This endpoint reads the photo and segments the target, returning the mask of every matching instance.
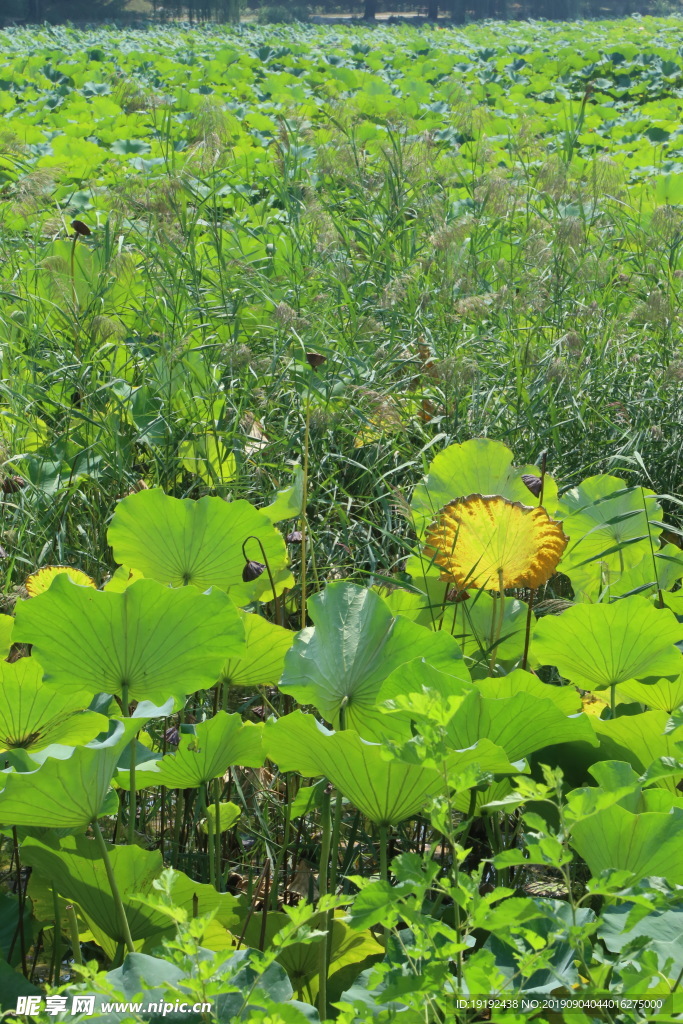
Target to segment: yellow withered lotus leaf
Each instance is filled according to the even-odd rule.
[[[499,496],[474,494],[453,501],[440,510],[427,532],[424,555],[441,569],[441,580],[454,582],[459,589],[486,589],[499,590],[501,571],[503,588],[523,587],[536,588],[545,583],[555,571],[568,541],[559,523],[551,519],[543,507],[529,507]]]
[[[34,597],[47,591],[57,575],[66,574],[77,585],[95,588],[95,581],[81,570],[65,566],[46,566],[28,576],[26,580],[26,588],[30,597]]]

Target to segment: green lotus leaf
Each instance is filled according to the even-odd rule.
[[[121,593],[104,592],[74,585],[66,575],[58,576],[46,593],[23,603],[16,610],[15,638],[33,645],[33,652],[44,668],[44,680],[64,692],[87,690],[92,693],[106,692],[121,695],[126,685],[129,700],[155,699],[163,702],[170,695],[185,694],[214,685],[222,664],[230,654],[241,655],[244,649],[244,631],[237,609],[222,591],[200,594],[193,587],[173,590],[147,578],[136,582]]]
[[[417,813],[433,797],[444,792],[444,776],[435,769],[384,758],[381,744],[368,743],[352,730],[334,733],[321,726],[313,716],[297,711],[276,721],[266,723],[265,746],[268,755],[282,771],[295,770],[306,776],[325,775],[363,814],[379,825],[395,824]]]
[[[617,702],[639,702],[654,710],[663,710],[670,713],[683,706],[683,672],[676,678],[665,678],[652,683],[643,683],[632,681],[617,686]]]
[[[611,952],[619,953],[632,943],[631,949],[642,948],[640,944],[643,939],[647,939],[647,948],[655,952],[660,970],[665,977],[677,977],[683,970],[683,944],[680,939],[683,932],[683,907],[677,906],[662,910],[654,910],[641,919],[632,913],[635,905],[627,903],[625,905],[604,907],[601,916],[601,924],[597,934]]]
[[[127,719],[123,721],[113,721],[110,735],[103,741],[93,741],[86,745],[74,748],[66,757],[47,757],[39,768],[34,771],[19,773],[7,770],[0,772],[0,785],[5,784],[0,794],[0,822],[7,825],[55,828],[83,829],[103,811],[113,775],[121,753],[144,723],[139,719]]]
[[[343,710],[344,724],[369,738],[381,738],[384,719],[376,704],[381,683],[400,665],[421,657],[441,671],[468,682],[469,674],[456,641],[446,632],[434,632],[403,618],[394,618],[383,600],[376,594],[353,584],[340,582],[332,584],[309,601],[309,614],[316,627],[300,631],[286,657],[280,690],[293,696],[302,705],[313,704],[328,722],[339,726]]]
[[[645,772],[654,762],[663,757],[677,758],[681,756],[681,744],[683,740],[683,726],[670,730],[668,712],[657,710],[653,710],[636,715],[624,715],[614,719],[603,720],[590,716],[590,722],[600,744],[600,759],[628,762],[636,771]],[[661,780],[659,784],[676,793],[677,777],[668,777]]]
[[[106,952],[113,956],[117,945],[124,940],[103,861],[94,840],[84,837],[68,837],[58,840],[26,839],[21,847],[24,862],[45,877],[55,892],[77,904],[84,920]],[[163,869],[161,852],[144,850],[136,846],[109,846],[108,852],[117,886],[122,897],[133,940],[139,941],[174,933],[173,924],[164,913],[139,901],[139,897],[154,892],[153,883]],[[182,873],[176,872],[173,890],[174,906],[184,908],[190,916],[214,912],[225,927],[236,927],[238,899],[232,895],[218,893],[213,886],[195,882]]]
[[[24,657],[13,663],[0,663],[0,752],[11,749],[40,750],[52,744],[75,745],[86,743],[108,728],[108,720],[104,715],[85,710],[92,695],[85,690],[65,693],[42,682],[43,669],[34,657]]]
[[[229,830],[237,821],[241,815],[241,809],[235,804],[229,801],[219,802],[218,809],[218,814],[214,803],[207,806],[206,810],[207,818],[201,822],[201,829],[205,834],[209,834],[209,825],[214,834],[222,833]]]
[[[374,937],[371,931],[360,931],[353,929],[336,915],[331,926],[329,960],[328,993],[331,999],[339,998],[347,980],[340,978],[335,985],[335,975],[347,967],[354,967],[356,975],[373,961],[382,959],[384,950]],[[310,942],[296,942],[286,946],[276,958],[286,971],[298,998],[314,1002],[318,993],[320,961],[318,944]],[[259,948],[263,936],[265,940],[265,949],[271,948],[273,937],[291,922],[289,916],[281,912],[270,912],[264,922],[262,913],[252,915],[246,927],[244,937],[247,944],[254,948]],[[309,927],[324,930],[328,927],[326,914],[321,914],[310,922]]]
[[[683,884],[683,846],[680,841],[683,828],[683,809],[675,807],[668,813],[649,812],[634,814],[617,803],[572,825],[570,843],[588,865],[593,875],[598,876],[603,871],[622,870],[634,873],[633,881],[652,876],[665,877],[670,884]]]
[[[292,485],[278,491],[273,503],[259,510],[274,524],[301,516],[304,492],[304,476],[302,467],[298,465],[293,468],[293,480]]]
[[[159,489],[149,489],[130,495],[118,504],[108,532],[108,539],[117,562],[142,572],[143,576],[176,588],[190,584],[202,591],[213,587],[227,592],[237,605],[242,606],[257,600],[267,601],[272,598],[268,573],[264,571],[254,580],[244,583],[242,575],[245,564],[244,542],[247,560],[263,562],[262,547],[268,562],[278,594],[295,582],[288,568],[287,551],[282,537],[266,516],[244,500],[229,502],[217,497],[205,497],[198,500],[172,498]]]
[[[275,624],[259,615],[240,611],[240,616],[245,629],[246,645],[246,653],[239,657],[230,658],[223,667],[218,681],[226,684],[253,687],[274,685],[279,681],[282,675],[286,653],[292,646],[295,636],[293,632]]]
[[[582,704],[580,694],[574,686],[557,686],[544,683],[539,677],[521,669],[515,669],[504,677],[483,679],[477,681],[477,688],[484,698],[510,698],[521,692],[527,693],[539,699],[549,700],[561,710],[563,714],[569,716],[579,713],[582,709]]]
[[[563,530],[570,540],[559,566],[559,571],[569,576],[577,599],[597,600],[604,587],[617,582],[624,572],[633,568],[651,555],[650,537],[656,540],[662,528],[654,524],[661,518],[661,510],[652,491],[641,487],[628,488],[620,478],[603,475],[588,478],[578,486],[565,493],[558,502],[557,515],[561,519]]]
[[[14,617],[0,613],[0,658],[5,659],[9,653],[13,641],[12,637],[14,626]]]
[[[498,495],[526,505],[537,505],[537,501],[522,479],[525,474],[540,475],[540,468],[531,466],[513,467],[511,451],[501,442],[479,438],[452,445],[441,451],[429,465],[427,475],[415,489],[411,504],[417,534],[420,538],[437,512],[452,500],[471,494]],[[544,506],[552,514],[557,500],[557,489],[552,478],[545,475]]]
[[[262,735],[263,725],[243,722],[240,715],[219,711],[214,717],[196,725],[192,732],[180,733],[178,751],[162,756],[151,768],[147,761],[145,767],[137,769],[135,775],[136,788],[140,789],[150,786],[166,786],[170,788],[186,788],[195,787],[223,775],[230,766],[259,767],[263,765]],[[121,788],[128,789],[130,783],[129,772],[119,770],[116,779]]]
[[[586,715],[566,716],[553,700],[541,698],[530,692],[518,692],[513,697],[492,699],[475,692],[465,698],[455,712],[446,729],[447,738],[453,746],[460,749],[468,747],[485,738],[503,749],[510,761],[516,761],[549,744],[580,741],[598,745]]]
[[[649,550],[637,565],[623,573],[616,582],[610,585],[607,592],[607,599],[612,599],[638,590],[642,595],[655,593],[659,590],[668,591],[679,579],[683,578],[683,552],[673,544],[666,544],[659,551],[655,550],[654,555]]]
[[[541,618],[535,627],[531,651],[536,664],[555,666],[563,677],[585,690],[601,690],[635,679],[668,675],[678,676],[682,669],[682,655],[674,645],[682,636],[682,627],[667,609],[655,609],[644,597],[632,596],[609,604],[574,605],[558,616],[548,615]]]

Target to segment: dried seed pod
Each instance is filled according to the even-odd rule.
[[[528,489],[535,497],[539,497],[542,489],[542,479],[536,475],[528,474],[522,474],[522,480]]]
[[[243,582],[251,582],[257,579],[265,570],[265,564],[255,560],[251,560],[245,563],[242,573]]]

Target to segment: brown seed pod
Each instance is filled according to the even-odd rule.
[[[251,582],[257,579],[265,570],[265,565],[255,560],[250,560],[245,565],[242,572],[242,576],[243,582]]]
[[[91,232],[90,228],[84,223],[81,221],[76,219],[71,222],[71,226],[77,235],[86,236],[90,236]]]
[[[522,480],[530,492],[536,497],[540,496],[542,485],[542,481],[540,477],[530,474],[522,474]]]

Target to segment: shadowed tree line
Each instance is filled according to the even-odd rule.
[[[265,21],[294,20],[317,16],[354,15],[370,22],[383,12],[422,17],[433,21],[446,18],[458,24],[481,19],[511,19],[542,18],[554,20],[623,16],[635,13],[658,14],[680,9],[680,0],[551,0],[426,0],[422,3],[406,0],[319,0],[309,3],[304,0],[149,0],[148,15],[155,20],[185,20],[192,23],[211,21],[236,24],[244,14],[255,14]],[[38,24],[44,22],[90,22],[113,19],[141,18],[140,8],[131,9],[129,0],[0,0],[0,23]]]

